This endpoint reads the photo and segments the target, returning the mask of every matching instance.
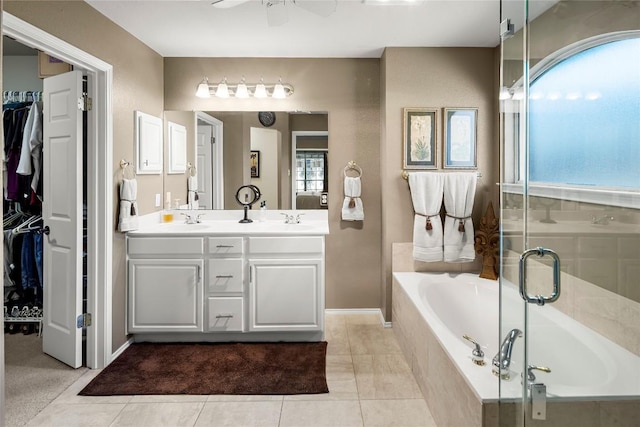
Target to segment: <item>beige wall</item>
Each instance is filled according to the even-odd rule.
[[[85,3],[78,1],[61,2],[53,1],[4,1],[4,10],[21,19],[97,57],[113,66],[113,174],[114,226],[116,223],[118,181],[121,177],[119,162],[121,158],[134,161],[134,111],[139,110],[162,118],[163,106],[163,64],[160,56]],[[125,258],[124,235],[113,230],[113,349],[117,349],[126,341],[125,330]],[[138,201],[140,213],[145,214],[154,211],[154,193],[162,193],[162,175],[146,175],[138,177]]]
[[[493,49],[388,49],[382,59],[168,58],[164,59],[82,2],[6,2],[5,10],[98,57],[114,66],[114,151],[113,156],[114,202],[117,198],[118,161],[122,158],[133,160],[133,111],[138,110],[158,116],[165,110],[240,111],[328,111],[330,196],[329,207],[330,234],[327,238],[327,282],[326,303],[328,308],[359,308],[382,307],[389,320],[390,314],[390,243],[411,240],[411,206],[407,184],[400,178],[402,106],[442,106],[479,107],[478,161],[483,177],[480,183],[474,218],[478,217],[487,200],[495,196],[489,183],[496,181],[497,161],[489,160],[493,137]],[[283,101],[268,100],[200,99],[194,97],[194,87],[206,75],[212,81],[225,76],[232,80],[235,75],[244,75],[249,81],[263,77],[267,81],[281,77],[295,86],[295,95]],[[339,218],[342,200],[342,169],[352,159],[363,168],[363,197],[365,222],[344,222]],[[113,349],[118,348],[124,341],[125,271],[123,235],[114,232]],[[162,176],[139,176],[139,200],[140,214],[155,212],[154,194],[163,192]],[[180,183],[169,177],[167,188],[180,195]],[[228,196],[242,182],[240,178],[225,189]],[[259,70],[255,76],[246,74],[252,70]]]
[[[381,227],[380,160],[379,59],[373,59],[190,58],[165,58],[165,107],[170,110],[235,111],[328,111],[329,153],[329,220],[330,234],[326,241],[326,305],[330,308],[368,308],[380,306],[380,249]],[[295,95],[284,100],[197,99],[194,95],[196,85],[206,75],[212,83],[226,76],[230,82],[244,76],[249,81],[256,81],[261,77],[270,82],[280,77],[295,86]],[[364,222],[343,222],[340,218],[342,199],[342,169],[352,159],[364,169],[363,184]],[[227,186],[226,191],[237,188]]]
[[[497,187],[499,162],[495,154],[498,141],[495,135],[495,64],[494,49],[470,48],[387,48],[383,54],[381,71],[383,94],[382,113],[381,168],[383,223],[382,251],[383,262],[382,281],[383,285],[381,305],[387,319],[391,317],[391,249],[394,242],[412,242],[413,209],[407,182],[401,177],[402,165],[402,133],[403,107],[474,107],[478,108],[477,147],[478,172],[483,175],[478,183],[473,214],[474,224],[477,224],[489,201],[498,209],[498,194]],[[442,164],[442,115],[437,130],[437,148],[440,164]],[[438,265],[433,267],[441,270],[444,266]]]

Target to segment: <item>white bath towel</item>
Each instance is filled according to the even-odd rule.
[[[444,174],[433,172],[410,173],[408,178],[414,210],[413,255],[415,260],[427,262],[437,262],[443,260],[443,233],[442,222],[439,214],[442,203],[444,183]],[[430,223],[430,229],[427,231],[427,219]]]
[[[138,210],[136,198],[137,196],[137,183],[136,179],[123,179],[120,189],[120,203],[119,226],[119,231],[124,232],[138,229]]]
[[[470,262],[475,259],[474,242],[474,227],[471,217],[475,196],[477,180],[477,173],[473,172],[447,173],[444,189],[444,201],[447,214],[444,226],[444,262]]]
[[[342,213],[342,220],[349,221],[360,221],[364,220],[364,215],[363,204],[361,198],[361,182],[360,177],[353,177],[345,176],[344,181],[344,193],[345,197],[343,202]]]
[[[193,175],[188,177],[187,188],[188,186],[188,198],[187,202],[190,209],[199,209],[199,197],[197,192],[198,188],[197,183],[197,175]]]

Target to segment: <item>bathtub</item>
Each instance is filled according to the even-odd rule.
[[[437,366],[420,367],[420,363],[439,364],[432,348],[420,350],[423,340],[437,342],[443,352],[456,370],[445,375],[450,378],[459,374],[462,381],[481,405],[498,403],[500,393],[503,401],[516,402],[522,393],[521,379],[524,338],[518,338],[515,343],[511,363],[511,379],[500,382],[492,372],[492,359],[498,351],[502,339],[499,335],[499,286],[497,281],[482,279],[476,275],[467,273],[395,273],[393,275],[393,327],[398,329],[396,334],[417,378],[424,379],[427,383],[421,386],[430,406],[440,404],[429,402],[430,398],[437,398],[443,387],[452,387]],[[538,381],[547,385],[547,397],[554,402],[569,401],[573,402],[622,401],[640,399],[640,358],[574,320],[550,305],[542,307],[529,304],[529,364],[550,367],[551,373],[534,371]],[[503,287],[503,336],[514,327],[523,330],[522,301],[514,284],[506,283]],[[472,337],[484,347],[485,366],[474,365],[471,359],[472,344],[462,338],[465,334]],[[486,419],[489,412],[485,406],[480,412],[473,424],[492,425],[485,422],[476,423],[478,417]],[[423,326],[428,329],[427,335],[416,329]],[[442,381],[435,387],[428,381]],[[640,406],[636,400],[633,406]],[[640,415],[636,409],[634,416]]]

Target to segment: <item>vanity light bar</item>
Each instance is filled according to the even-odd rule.
[[[228,98],[232,97],[239,98],[247,98],[251,97],[258,98],[268,98],[283,99],[289,97],[294,93],[294,89],[292,85],[288,83],[283,83],[281,78],[277,83],[264,83],[261,78],[260,83],[246,83],[243,77],[239,83],[235,84],[228,83],[226,77],[219,83],[211,85],[206,77],[197,85],[196,96],[202,98],[210,98],[212,95],[220,98]]]

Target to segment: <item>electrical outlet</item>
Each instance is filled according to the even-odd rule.
[[[155,207],[160,207],[161,205],[161,195],[160,193],[156,193],[155,196]]]

